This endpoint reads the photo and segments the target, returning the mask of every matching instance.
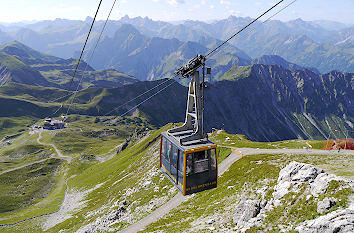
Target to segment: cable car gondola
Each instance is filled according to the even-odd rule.
[[[189,86],[185,123],[180,127],[174,128],[161,134],[160,155],[160,169],[181,192],[186,195],[198,192],[217,187],[217,176],[218,172],[217,161],[217,146],[209,140],[203,128],[203,107],[201,92],[202,91],[204,100],[204,79],[205,59],[202,55],[198,55],[176,71],[175,75],[181,75],[185,78],[192,76]],[[203,82],[201,86],[198,68],[203,66]],[[208,73],[211,71],[208,68]]]

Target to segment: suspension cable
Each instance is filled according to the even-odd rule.
[[[122,104],[117,107],[116,107],[110,111],[103,115],[106,116],[114,111],[116,111],[120,108],[135,100],[151,91],[164,84],[169,81],[174,79],[177,76],[174,76],[174,77],[166,79],[166,80],[157,85],[155,85],[155,86],[140,94],[132,99],[131,99],[128,101]]]
[[[111,14],[113,10],[117,0],[114,0],[113,4],[103,26],[99,36],[96,42],[92,52],[84,70],[80,79],[77,85],[77,87],[74,93],[74,95],[72,99],[70,104],[69,104],[66,114],[67,116],[73,103],[75,99],[80,85],[84,77],[86,71],[93,58],[93,56],[98,45],[100,41],[107,24],[109,20]]]
[[[206,57],[210,56],[213,53],[229,41],[241,32],[247,28],[255,22],[266,14],[277,6],[285,0],[280,0],[279,2],[274,5],[270,8],[255,19],[251,22],[238,31],[230,37],[225,41],[212,50],[208,52],[205,56]]]
[[[297,1],[298,0],[294,0],[288,4],[274,14],[269,17],[264,21],[261,23],[264,24],[268,22],[274,17],[284,10]],[[250,31],[248,31],[246,35],[249,35],[257,29],[258,28],[254,28]],[[231,44],[227,44],[226,46],[231,47],[235,47]],[[245,37],[244,35],[243,38]],[[220,49],[219,52],[221,51]]]
[[[129,110],[120,115],[119,117],[121,117],[132,111],[136,108],[138,107],[158,94],[169,87],[176,82],[172,82],[154,94],[142,101],[133,107]],[[172,79],[167,79],[170,80],[174,80]]]
[[[90,35],[94,24],[100,7],[102,2],[102,0],[100,0],[99,4],[96,11],[95,15],[92,22],[88,33],[83,47],[81,51],[81,53],[79,59],[75,68],[73,76],[69,84],[68,91],[70,91],[70,88],[74,79],[78,68],[81,61],[82,57],[83,54],[88,41]]]
[[[84,54],[85,48],[86,46],[90,35],[97,16],[101,5],[103,0],[100,0],[99,4],[96,10],[95,15],[92,21],[88,34],[87,34],[85,42],[81,51],[81,53],[77,63],[72,77],[69,83],[67,91],[68,90],[70,93],[70,89],[76,74],[78,68],[82,58],[83,52]],[[50,115],[56,114],[63,106],[65,102],[66,101],[63,101],[60,107],[53,113]],[[73,92],[58,99],[64,98],[69,95],[75,93]]]

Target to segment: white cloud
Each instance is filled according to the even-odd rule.
[[[225,0],[220,0],[220,4],[225,5],[231,5],[233,4],[229,1]]]
[[[209,7],[210,9],[214,9],[216,7],[214,5],[210,5]]]
[[[230,15],[239,16],[241,15],[241,12],[239,11],[233,10],[231,10],[229,11]]]
[[[168,3],[171,5],[176,6],[180,4],[184,4],[185,2],[185,0],[168,0]]]

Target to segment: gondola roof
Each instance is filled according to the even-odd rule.
[[[199,141],[196,143],[188,145],[182,145],[179,143],[179,139],[183,136],[173,136],[170,134],[166,132],[164,132],[160,134],[170,141],[180,149],[184,151],[198,149],[196,148],[207,147],[215,147],[213,146],[217,145],[209,140]]]

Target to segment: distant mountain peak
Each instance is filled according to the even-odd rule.
[[[87,16],[84,21],[87,22],[92,22],[93,18],[89,16]]]
[[[282,67],[291,71],[302,70],[309,70],[317,74],[321,74],[320,73],[316,68],[308,67],[303,67],[293,63],[289,62],[280,56],[276,55],[264,55],[260,57],[252,60],[252,64],[274,65],[278,65]]]
[[[122,24],[120,28],[116,31],[116,34],[121,34],[119,33],[128,34],[141,34],[135,27],[130,24]]]

